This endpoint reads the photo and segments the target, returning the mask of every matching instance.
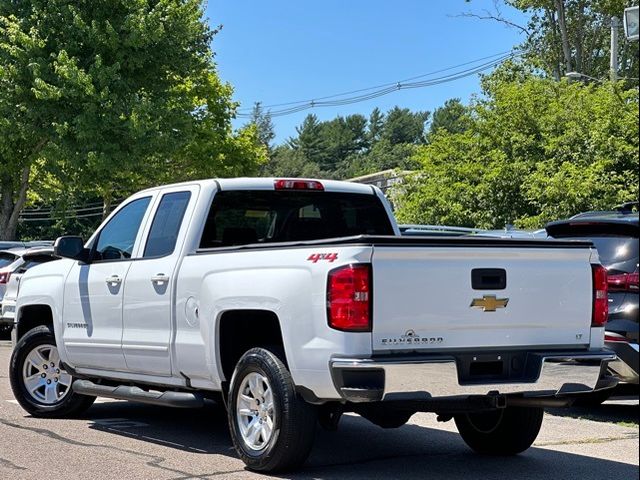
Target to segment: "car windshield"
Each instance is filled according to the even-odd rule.
[[[591,241],[597,248],[601,263],[611,271],[617,271],[625,273],[632,273],[638,270],[639,258],[639,243],[638,238],[623,236],[591,236],[589,237],[570,237],[573,239]]]
[[[17,258],[17,256],[13,254],[7,252],[4,252],[0,253],[0,268],[3,268],[9,265],[14,262]]]

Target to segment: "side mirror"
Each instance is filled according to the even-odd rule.
[[[82,238],[77,236],[64,236],[56,239],[54,246],[54,255],[64,258],[69,258],[83,262],[87,262],[89,257],[89,250],[84,248],[84,242]]]

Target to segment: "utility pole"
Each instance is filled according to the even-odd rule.
[[[618,79],[618,44],[619,22],[618,18],[615,16],[611,18],[611,40],[610,63],[610,78],[612,82],[616,82]]]

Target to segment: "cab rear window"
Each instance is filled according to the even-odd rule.
[[[372,235],[394,235],[393,229],[383,205],[378,196],[350,193],[287,191],[231,191],[216,193],[211,207],[200,243],[200,248],[210,248],[258,243],[286,242],[312,240],[367,234]]]

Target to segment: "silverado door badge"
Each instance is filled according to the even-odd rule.
[[[475,307],[482,308],[484,312],[495,312],[499,308],[504,308],[507,306],[509,299],[505,298],[498,299],[495,295],[485,295],[480,299],[473,299],[469,307]]]

